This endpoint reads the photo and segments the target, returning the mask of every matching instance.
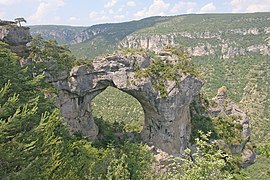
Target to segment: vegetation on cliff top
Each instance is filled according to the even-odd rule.
[[[145,54],[149,54],[149,55],[152,59],[153,60],[147,68],[141,69],[136,63],[134,68],[135,72],[135,77],[140,79],[148,77],[151,78],[152,83],[154,88],[159,92],[161,97],[166,97],[169,93],[166,88],[168,81],[174,81],[178,83],[182,76],[189,74],[195,76],[199,76],[199,72],[198,71],[193,64],[188,56],[188,53],[178,48],[172,47],[167,47],[169,48],[163,50],[166,55],[167,56],[160,56],[153,53],[152,55],[150,50],[149,52],[143,50],[139,52],[135,50],[132,50],[128,49],[123,51],[125,51],[133,53],[135,52],[140,53],[144,52]]]

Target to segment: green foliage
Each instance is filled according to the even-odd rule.
[[[262,157],[259,156],[256,161],[256,163],[248,167],[247,169],[243,169],[241,173],[245,175],[246,177],[245,179],[251,180],[258,179],[262,180],[266,180],[270,179],[270,158]]]
[[[27,23],[27,21],[22,17],[18,17],[20,18],[16,18],[14,19],[16,23],[19,23],[20,28],[21,26],[21,22]]]
[[[126,142],[122,145],[116,147],[112,145],[105,149],[94,148],[91,143],[84,140],[79,140],[69,134],[59,118],[59,113],[56,109],[51,113],[45,112],[41,116],[37,114],[36,107],[33,103],[32,107],[26,105],[20,109],[5,123],[1,124],[0,130],[1,170],[0,177],[4,178],[19,179],[82,179],[120,179],[128,178],[142,179],[151,175],[151,166],[153,159],[151,154],[145,145]]]
[[[70,51],[67,46],[63,45],[58,45],[58,43],[54,40],[43,40],[43,38],[39,35],[34,38],[31,42],[30,47],[30,57],[32,61],[32,72],[38,74],[42,73],[45,71],[51,74],[56,75],[57,75],[63,71],[69,71],[72,67],[76,59],[70,52]]]
[[[85,58],[77,58],[72,64],[73,68],[75,66],[79,66],[84,65],[90,69],[91,69],[95,68],[93,67],[92,62],[93,60]]]
[[[257,156],[256,163],[244,170],[242,170],[242,174],[245,174],[249,180],[255,179],[259,179],[266,180],[270,179],[270,143],[269,139],[266,139],[266,141],[257,146],[256,151],[257,149]],[[261,173],[258,173],[259,172]]]
[[[160,22],[164,21],[168,19],[167,17],[150,17],[152,18],[147,18],[137,21],[126,22],[122,23],[106,24],[95,25],[88,28],[83,31],[82,34],[88,34],[86,33],[92,34],[90,38],[80,43],[76,44],[72,44],[70,47],[71,51],[78,57],[84,57],[93,58],[106,52],[110,52],[114,50],[118,49],[118,43],[128,35],[136,31],[153,25],[159,22]],[[100,31],[96,35],[92,35],[93,30],[94,31]]]
[[[191,152],[188,148],[185,152],[185,158],[177,158],[173,159],[174,163],[171,163],[170,167],[168,170],[168,174],[162,179],[185,179],[189,180],[206,179],[233,179],[233,175],[230,171],[226,170],[227,163],[232,157],[224,152],[218,149],[208,141],[211,133],[203,134],[205,133],[200,132],[200,138],[196,138],[196,152],[190,155]]]
[[[212,119],[208,116],[204,116],[199,114],[192,114],[191,123],[191,131],[192,129],[191,135],[192,133],[190,141],[192,144],[195,143],[195,140],[200,137],[200,133],[199,132],[207,133],[208,132],[212,132],[210,137],[216,139],[218,135],[217,134],[215,127],[215,126]]]
[[[260,145],[258,148],[259,153],[264,156],[268,158],[270,158],[270,139],[266,140],[266,142]]]
[[[43,98],[44,96],[43,92],[43,88],[47,88],[51,86],[43,81],[44,75],[38,75],[35,77],[32,76],[31,68],[28,66],[20,67],[19,61],[17,56],[8,49],[8,46],[0,41],[0,55],[0,69],[1,77],[0,82],[0,86],[3,87],[5,83],[9,82],[9,88],[4,96],[0,102],[6,101],[9,98],[13,96],[20,96],[19,101],[16,105],[10,108],[14,111],[21,105],[28,101],[29,99],[33,99],[37,96],[40,96],[39,102],[39,106],[44,108],[50,108]]]
[[[183,73],[188,73],[192,75],[198,75],[197,71],[192,63],[188,58],[188,54],[185,52],[175,48],[170,48],[163,50],[166,51],[172,54],[176,60],[171,60],[167,58],[163,58],[158,56],[153,57],[153,62],[151,62],[149,66],[145,69],[134,68],[135,72],[135,77],[140,78],[146,77],[150,77],[154,88],[159,91],[161,97],[166,97],[168,93],[166,89],[166,85],[167,81],[174,81],[178,82],[180,79]]]
[[[217,32],[221,30],[234,29],[243,28],[243,27],[248,29],[254,27],[268,27],[267,20],[268,16],[269,18],[269,13],[265,13],[261,13],[239,14],[208,14],[198,15],[194,14],[188,15],[183,15],[170,17],[165,21],[157,23],[153,26],[139,30],[133,34],[139,35],[150,34],[166,34],[176,32]]]
[[[213,143],[219,149],[227,153],[232,157],[230,161],[226,161],[227,170],[228,170],[238,176],[239,175],[240,167],[242,160],[240,156],[236,154],[232,154],[231,147],[236,146],[241,144],[245,141],[242,137],[242,132],[243,128],[241,124],[237,122],[241,117],[233,115],[229,116],[224,116],[220,115],[214,118],[207,115],[208,108],[206,108],[209,103],[208,101],[204,102],[206,100],[202,97],[200,103],[193,103],[191,107],[191,128],[192,132],[190,141],[193,145],[196,141],[196,139],[200,137],[202,133],[206,133],[210,132],[209,137]]]
[[[93,58],[99,55],[101,55],[105,53],[112,52],[112,51],[117,49],[113,42],[110,42],[110,40],[108,40],[101,36],[96,36],[92,39],[78,44],[69,45],[71,46],[69,47],[73,54],[80,58]]]
[[[153,160],[153,156],[150,152],[149,154],[149,150],[145,145],[141,144],[137,144],[128,142],[125,142],[124,144],[119,147],[116,148],[115,146],[109,146],[109,153],[108,153],[106,158],[104,159],[110,160],[110,161],[107,168],[106,178],[103,179],[151,179],[152,173],[153,171],[152,166]]]
[[[237,144],[241,143],[243,139],[241,137],[242,128],[243,128],[241,124],[235,122],[233,121],[239,118],[236,116],[229,116],[225,117],[218,117],[213,120],[215,125],[215,129],[218,135],[218,138],[224,139],[227,144]]]
[[[100,119],[99,124],[100,129],[106,140],[102,146],[94,145],[87,141],[69,134],[59,117],[59,112],[44,97],[44,92],[53,93],[54,89],[44,82],[43,71],[56,72],[69,69],[74,65],[81,65],[87,63],[91,68],[91,63],[86,59],[75,61],[66,46],[59,46],[54,40],[43,41],[40,36],[32,41],[30,56],[33,62],[32,66],[20,67],[17,56],[9,50],[7,45],[0,41],[0,88],[0,159],[0,179],[152,179],[152,155],[144,144],[123,141],[117,142],[115,132],[127,132],[135,130],[140,131],[143,123],[143,110],[129,98],[118,98],[121,96],[114,90],[109,90],[105,97],[98,96],[94,105],[94,111]],[[269,143],[265,141],[269,138],[269,114],[269,57],[260,55],[248,54],[228,61],[221,60],[217,57],[205,58],[194,58],[193,62],[199,66],[207,81],[204,91],[209,96],[213,96],[219,87],[225,85],[230,89],[235,89],[228,94],[233,100],[240,101],[249,110],[252,120],[253,133],[256,141],[262,142],[258,149],[261,156],[258,162],[244,171],[245,176],[239,175],[234,178],[269,179]],[[161,34],[175,32],[217,32],[221,30],[256,27],[261,28],[268,26],[264,20],[270,13],[255,13],[257,14],[227,15],[197,15],[169,17],[156,17],[136,22],[103,25],[109,30],[81,44],[72,45],[72,50],[82,57],[95,55],[115,49],[119,41],[129,34],[133,32],[139,36],[144,34]],[[192,117],[193,140],[197,145],[198,150],[191,158],[188,151],[185,159],[175,160],[175,163],[164,177],[171,179],[219,179],[232,178],[231,172],[237,162],[237,158],[223,152],[208,142],[210,135],[201,135],[202,139],[195,139],[201,136],[196,129],[202,129],[205,133],[212,129],[212,137],[224,138],[227,143],[238,143],[242,140],[233,138],[239,136],[241,127],[231,121],[238,117],[225,118],[221,117],[212,120],[207,117],[196,114]],[[165,81],[178,79],[180,68],[185,72],[195,74],[193,67],[184,57],[179,67],[157,58],[147,70],[141,70],[138,66],[134,69],[142,77],[151,76],[157,89],[161,92],[162,96],[166,96]],[[225,32],[224,37],[228,41],[232,41],[239,46],[247,47],[253,44],[263,42],[268,36],[260,36],[246,35],[242,37]],[[205,43],[205,39],[189,39],[176,37],[176,43],[181,43],[186,46],[195,46],[201,43]],[[206,41],[214,46],[220,44],[220,40],[211,38]],[[167,50],[176,56],[183,56],[171,49]],[[123,99],[122,104],[127,104],[128,108],[117,104]],[[70,39],[59,38],[65,42],[70,42]],[[99,28],[99,26],[93,26],[89,30]],[[128,49],[128,53],[138,53]],[[78,28],[76,32],[87,28]],[[154,54],[147,54],[153,58]],[[109,109],[105,108],[109,104]]]

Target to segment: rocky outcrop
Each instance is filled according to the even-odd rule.
[[[115,53],[105,57],[100,57],[95,59],[92,64],[92,69],[85,66],[81,66],[73,68],[68,77],[61,80],[54,80],[54,84],[58,87],[59,91],[58,105],[64,118],[64,122],[68,125],[72,133],[78,132],[89,137],[91,139],[95,139],[98,133],[98,128],[95,123],[91,111],[91,102],[94,97],[103,91],[109,86],[112,86],[131,95],[139,101],[144,111],[145,117],[145,123],[141,135],[142,139],[150,145],[153,145],[168,153],[175,155],[180,155],[187,146],[191,132],[190,128],[190,111],[189,107],[194,95],[198,94],[202,86],[203,82],[187,74],[183,74],[177,81],[167,81],[166,89],[168,93],[166,97],[161,96],[159,90],[154,88],[150,77],[146,77],[141,79],[136,78],[136,73],[134,67],[138,67],[141,69],[146,69],[153,60],[149,57],[144,55],[125,55],[121,53]]]
[[[240,141],[232,143],[233,144],[227,144],[223,142],[223,146],[228,146],[232,154],[242,154],[242,167],[246,167],[254,163],[255,163],[256,155],[252,147],[248,145],[250,139],[251,131],[249,119],[246,113],[238,107],[235,103],[231,101],[226,98],[226,91],[227,91],[226,87],[221,87],[218,91],[218,92],[215,98],[214,97],[215,106],[210,108],[208,112],[212,118],[223,117],[233,117],[233,123],[241,125],[242,129],[241,130],[241,136],[243,137],[239,137],[237,138],[241,140]]]
[[[165,48],[167,46],[172,46],[175,44],[174,41],[174,36],[172,35],[160,35],[156,34],[158,35],[144,36],[139,36],[141,37],[133,36],[131,35],[126,37],[125,39],[120,42],[119,47],[122,48],[127,48],[144,49],[149,49],[154,51],[158,51]]]
[[[97,25],[93,26],[77,34],[76,35],[71,42],[73,44],[81,43],[87,40],[91,39],[96,36],[107,31],[108,31],[108,29],[107,25]]]
[[[201,57],[205,56],[216,55],[223,59],[228,59],[233,58],[240,55],[244,55],[250,52],[254,53],[259,53],[265,55],[270,55],[270,50],[269,37],[266,36],[270,33],[269,27],[259,28],[253,27],[255,28],[229,29],[222,31],[213,32],[209,31],[201,32],[189,32],[185,31],[181,32],[174,32],[166,34],[132,34],[127,36],[119,43],[118,47],[121,48],[149,49],[157,52],[164,48],[168,46],[183,45],[183,43],[186,48],[188,53],[193,56]],[[263,41],[259,43],[255,43],[256,37],[260,38],[262,36],[268,37]],[[228,37],[238,37],[240,41],[233,39],[228,39]],[[243,44],[241,43],[246,41],[251,45]],[[251,39],[254,39],[254,43],[252,43]]]
[[[206,44],[202,43],[199,43],[201,44],[197,44],[199,45],[194,47],[189,47],[187,48],[187,52],[193,56],[205,56],[214,55],[215,53],[214,49],[211,44],[207,43]]]
[[[16,25],[12,23],[13,24],[0,24],[0,41],[2,41],[10,45],[11,50],[17,54],[17,55],[22,57],[27,55],[28,51],[26,44],[29,43],[32,38],[29,31],[29,28],[25,27],[19,27]]]

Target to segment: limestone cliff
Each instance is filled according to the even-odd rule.
[[[25,27],[20,27],[16,25],[12,22],[2,21],[0,21],[0,41],[6,42],[6,43],[10,45],[11,50],[17,54],[17,55],[22,57],[27,55],[28,50],[26,44],[29,43],[32,38],[30,34],[29,28]]]
[[[266,26],[267,27],[259,28],[255,27],[253,28],[233,29],[221,30],[217,32],[205,31],[207,32],[190,32],[186,31],[180,32],[175,32],[164,34],[133,34],[129,35],[119,42],[119,48],[137,48],[148,49],[158,51],[163,48],[167,46],[173,46],[178,45],[185,46],[188,52],[193,56],[197,56],[199,57],[212,55],[216,55],[223,59],[233,58],[240,55],[244,55],[250,52],[254,52],[259,53],[265,55],[270,55],[270,43],[269,39],[270,27]],[[264,37],[263,41],[257,42],[256,36],[259,40],[262,37]],[[231,39],[227,37],[233,37],[238,37],[235,39]],[[249,43],[246,44],[240,44],[245,41]],[[255,40],[250,40],[251,37]]]

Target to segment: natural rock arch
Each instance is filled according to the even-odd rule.
[[[71,133],[79,132],[87,136],[91,139],[95,139],[98,133],[98,128],[94,121],[91,110],[91,102],[93,98],[104,90],[110,85],[136,98],[140,103],[144,111],[145,117],[144,127],[141,133],[142,139],[147,143],[161,149],[169,154],[178,155],[182,153],[185,148],[187,148],[189,138],[191,133],[190,112],[189,106],[192,101],[194,96],[198,94],[203,84],[200,80],[190,75],[183,73],[183,76],[176,81],[167,81],[165,89],[168,93],[166,97],[161,96],[159,90],[154,88],[150,77],[146,77],[141,79],[136,78],[135,71],[135,67],[143,69],[148,67],[152,60],[150,57],[143,55],[127,55],[116,53],[106,57],[96,59],[92,62],[91,67],[83,66],[74,67],[68,76],[56,81],[55,84],[59,90],[59,97],[57,103],[60,109],[65,122],[69,127]]]

